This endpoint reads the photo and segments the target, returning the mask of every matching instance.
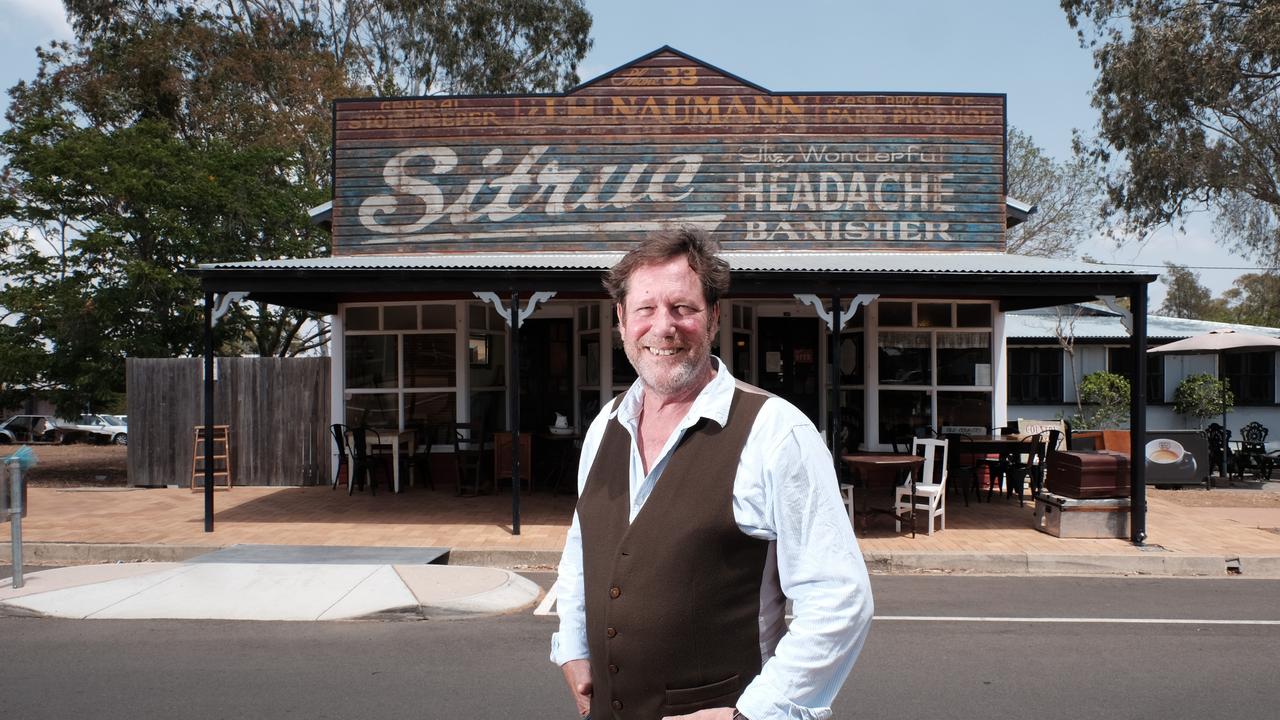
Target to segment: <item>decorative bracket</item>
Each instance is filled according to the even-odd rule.
[[[218,297],[215,309],[213,313],[212,324],[216,326],[218,322],[230,309],[233,304],[237,303],[247,297],[248,293],[241,291],[236,291],[223,294]]]
[[[537,305],[546,302],[555,297],[556,291],[539,291],[532,294],[522,308],[520,308],[517,317],[517,326],[521,326],[526,319],[535,311]],[[492,292],[477,292],[473,293],[477,298],[492,305],[497,313],[501,316],[509,327],[512,325],[509,308],[500,296]]]
[[[795,294],[794,296],[799,302],[813,306],[814,310],[824,322],[829,330],[834,330],[832,313],[826,307],[822,299],[813,294]],[[859,294],[850,300],[849,304],[841,310],[841,331],[856,313],[857,309],[870,303],[878,298],[879,294]]]
[[[1134,333],[1132,312],[1119,304],[1116,297],[1112,295],[1098,296],[1098,299],[1105,304],[1107,308],[1120,315],[1121,322],[1131,337]]]

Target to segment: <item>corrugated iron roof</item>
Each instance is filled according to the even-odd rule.
[[[1280,329],[1236,324],[1148,315],[1147,320],[1147,337],[1153,339],[1175,339],[1189,337],[1218,329],[1227,329],[1280,336]],[[1059,316],[1040,312],[1017,312],[1006,314],[1005,325],[1006,336],[1010,338],[1054,340]],[[1070,326],[1072,336],[1077,339],[1118,339],[1127,340],[1129,336],[1118,316],[1090,315],[1076,318]],[[1064,314],[1064,328],[1069,314]]]
[[[889,253],[861,252],[725,252],[723,256],[734,270],[765,272],[812,272],[943,273],[1092,274],[1116,276],[1135,275],[1133,271],[1075,260],[1034,257],[1001,253],[955,252],[911,252]],[[621,252],[534,253],[477,253],[368,255],[201,264],[202,270],[265,270],[276,269],[330,271],[384,269],[489,269],[498,270],[531,269],[602,270],[612,266],[623,256]]]

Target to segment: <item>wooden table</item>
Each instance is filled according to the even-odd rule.
[[[921,456],[896,454],[847,454],[841,456],[842,461],[857,473],[861,479],[865,489],[870,490],[873,485],[882,487],[888,477],[888,485],[896,489],[898,479],[904,471],[909,473],[911,491],[914,499],[916,477],[922,469],[925,458]],[[863,531],[866,531],[866,519],[872,512],[887,512],[897,517],[896,509],[887,510],[879,508],[868,507],[867,511],[863,512]],[[913,538],[915,536],[915,525],[914,506],[908,513]]]
[[[1031,443],[1039,435],[1004,434],[1006,435],[964,435],[962,439],[949,443],[949,453],[971,452],[977,455],[987,455],[991,454],[1000,455],[1002,459],[1006,456],[1018,454],[1030,454],[1035,451]],[[988,493],[988,502],[993,492],[994,478],[991,478]],[[980,485],[976,489],[980,494]],[[967,488],[965,497],[967,502]],[[982,500],[979,493],[978,500]]]
[[[553,496],[557,496],[563,483],[569,479],[574,494],[577,490],[577,464],[573,462],[574,452],[584,436],[578,432],[563,432],[555,433],[547,431],[536,433],[536,437],[547,446],[554,449],[555,458],[548,466],[554,465],[554,470],[549,471],[548,476],[551,482]]]

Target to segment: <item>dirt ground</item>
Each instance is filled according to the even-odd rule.
[[[36,445],[32,446],[39,463],[27,473],[26,478],[31,487],[127,486],[127,447],[77,443],[65,445]],[[1280,476],[1269,483],[1240,483],[1233,486],[1212,489],[1196,488],[1164,489],[1148,488],[1149,495],[1180,505],[1192,507],[1280,507]],[[0,446],[0,457],[13,451],[16,446]]]
[[[86,443],[75,443],[63,445],[31,445],[37,460],[36,466],[29,469],[24,477],[30,487],[43,487],[122,486],[127,485],[127,447]],[[6,456],[14,451],[18,445],[0,446],[0,456]]]
[[[1244,483],[1236,483],[1231,487],[1216,487],[1210,490],[1202,488],[1161,489],[1149,488],[1147,494],[1179,505],[1191,507],[1280,507],[1280,476],[1275,481],[1267,483],[1248,482]]]

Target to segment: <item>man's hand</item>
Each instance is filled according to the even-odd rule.
[[[734,708],[715,708],[711,709],[703,710],[690,714],[664,717],[663,720],[731,720],[734,712]]]
[[[590,711],[590,701],[593,690],[589,661],[585,659],[566,661],[561,667],[566,681],[574,698],[580,716],[587,716]]]

